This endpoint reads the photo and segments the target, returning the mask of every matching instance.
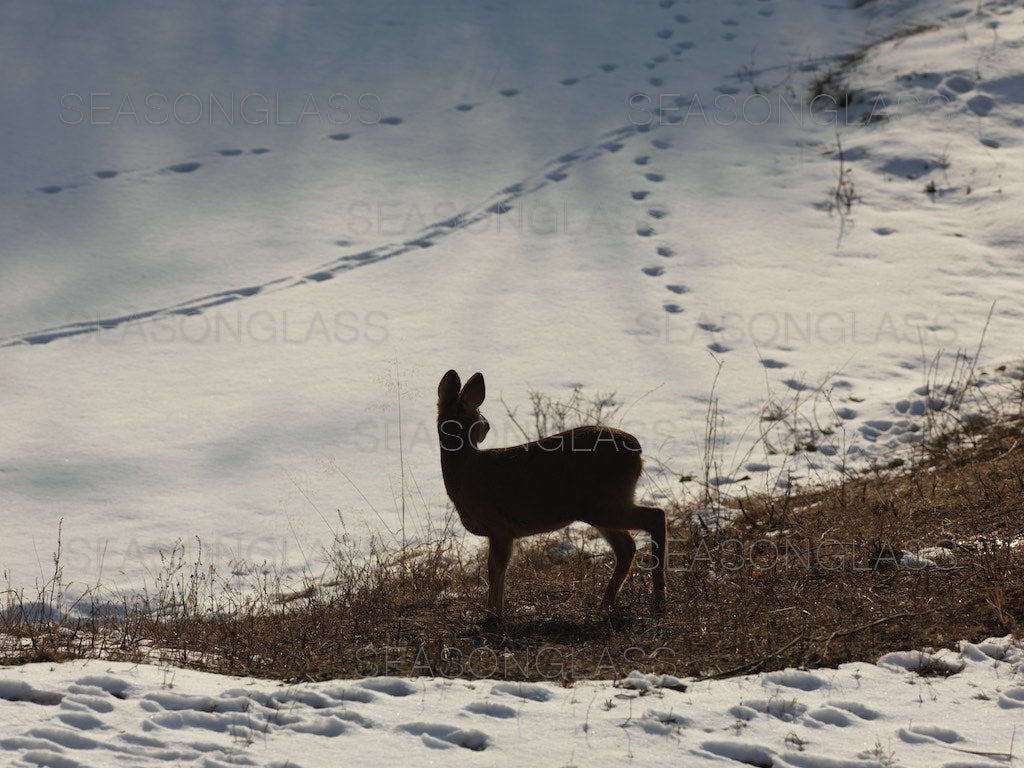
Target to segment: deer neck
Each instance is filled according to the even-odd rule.
[[[472,443],[467,432],[460,431],[456,432],[447,431],[442,429],[442,425],[439,421],[438,430],[442,473],[446,488],[450,496],[457,494],[466,470],[466,466],[479,451]]]

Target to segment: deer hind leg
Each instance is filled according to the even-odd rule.
[[[607,607],[612,606],[631,567],[635,556],[636,548],[635,540],[628,530],[599,527],[597,530],[612,548],[615,556],[615,563],[613,572],[602,601],[602,606]]]
[[[652,569],[655,612],[660,612],[664,609],[666,598],[667,546],[667,529],[666,514],[661,508],[635,505],[633,510],[634,516],[638,517],[638,527],[650,533],[652,545]]]
[[[488,593],[487,608],[495,617],[501,617],[503,608],[504,582],[512,552],[514,539],[501,537],[490,537],[488,555]]]
[[[657,507],[634,505],[627,508],[615,521],[615,529],[604,528],[599,529],[615,550],[616,545],[605,532],[610,530],[616,533],[625,532],[628,537],[628,530],[642,530],[650,534],[652,545],[652,560],[649,568],[653,579],[653,605],[655,613],[660,613],[664,608],[666,596],[667,534],[665,511]],[[614,598],[610,588],[615,584],[616,592],[628,570],[628,564],[620,575],[618,565],[613,576],[613,583],[609,585],[609,594]]]

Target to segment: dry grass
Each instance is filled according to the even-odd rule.
[[[888,650],[950,646],[961,640],[1021,632],[1024,621],[1024,443],[1020,416],[989,422],[974,421],[932,443],[928,454],[895,470],[878,471],[803,493],[788,492],[744,498],[738,521],[727,530],[707,531],[676,509],[671,526],[668,611],[662,617],[650,614],[651,582],[641,562],[625,585],[618,610],[609,613],[596,608],[609,573],[610,554],[585,528],[520,542],[509,574],[506,623],[488,622],[483,612],[487,570],[480,554],[468,554],[450,537],[418,550],[372,552],[368,558],[339,558],[332,582],[283,599],[267,581],[242,595],[219,582],[213,569],[171,557],[155,591],[112,607],[96,598],[75,616],[45,612],[22,595],[8,592],[6,609],[0,613],[0,654],[8,664],[82,657],[164,661],[202,669],[294,681],[385,674],[560,680],[621,677],[633,670],[708,678],[792,666],[830,666],[854,660],[872,661]],[[942,562],[925,568],[901,559],[903,550],[916,552],[935,546]],[[52,582],[39,595],[38,605],[61,604],[59,555]]]

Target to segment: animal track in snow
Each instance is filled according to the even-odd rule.
[[[820,675],[802,670],[789,669],[776,672],[767,673],[762,679],[762,686],[771,686],[775,685],[807,691],[812,691],[828,686],[828,682]]]
[[[37,689],[25,682],[9,680],[0,680],[0,698],[12,702],[25,702],[47,706],[59,705],[64,699],[64,694]]]
[[[192,173],[202,167],[201,163],[193,161],[187,162],[174,164],[165,168],[165,172],[170,172],[180,174]]]
[[[502,719],[514,718],[518,714],[517,710],[507,705],[488,700],[472,702],[464,707],[464,711],[485,716]]]
[[[144,323],[175,315],[190,316],[261,293],[329,280],[346,271],[435,245],[439,238],[483,220],[490,215],[501,215],[512,210],[516,199],[567,178],[572,167],[621,150],[628,139],[644,132],[645,127],[629,124],[606,132],[599,137],[599,143],[566,153],[547,163],[540,172],[527,178],[515,192],[503,191],[492,195],[489,199],[444,220],[431,223],[409,238],[361,252],[346,254],[294,275],[278,277],[257,285],[220,291],[170,305],[88,321],[69,323],[0,339],[0,347],[25,344],[36,345],[70,337]],[[186,176],[202,169],[206,163],[196,159],[171,164],[163,168],[142,173]],[[76,185],[39,186],[40,193],[55,195]],[[236,158],[247,152],[230,148],[213,151],[221,158]],[[344,131],[324,136],[332,141],[343,142],[355,137],[354,132]],[[380,121],[385,125],[403,125],[404,118],[393,115]],[[248,150],[249,155],[263,155],[272,151],[264,146]],[[111,179],[126,172],[102,171],[96,176]],[[506,97],[518,95],[519,89],[507,88],[497,92]],[[462,103],[455,107],[455,111],[468,112],[477,105]],[[618,68],[618,64],[606,63],[599,68],[609,73]],[[565,78],[566,85],[578,82],[580,78]],[[647,192],[635,193],[636,199],[646,198]]]
[[[65,725],[82,730],[98,729],[104,727],[102,721],[97,717],[91,714],[83,712],[65,712],[57,715],[56,719]]]
[[[211,764],[238,763],[237,744],[260,732],[265,737],[303,734],[334,738],[359,730],[379,728],[379,724],[350,706],[354,704],[370,704],[378,699],[378,693],[401,698],[416,690],[406,679],[371,678],[356,683],[356,687],[321,686],[317,689],[293,688],[262,691],[249,688],[226,689],[215,695],[197,695],[164,688],[141,693],[127,680],[108,674],[87,675],[67,685],[63,694],[44,692],[22,683],[0,680],[0,699],[50,705],[59,710],[52,720],[26,730],[22,735],[0,740],[4,749],[22,750],[36,764],[60,766],[81,764],[64,756],[65,750],[89,750],[92,755],[133,756],[133,764],[156,764],[169,760],[194,764],[204,760]],[[421,737],[428,746],[462,747],[478,751],[489,745],[489,738],[481,731],[442,725],[412,723],[395,728]],[[145,713],[138,727],[147,733],[114,733],[105,716],[115,714],[121,700]],[[502,716],[497,709],[492,716]]]
[[[506,695],[525,700],[540,702],[544,702],[549,701],[552,697],[551,691],[547,688],[541,685],[535,683],[521,682],[498,682],[491,687],[491,693],[501,695]]]
[[[114,662],[86,662],[95,674],[66,665],[33,665],[0,677],[0,706],[5,724],[0,749],[15,764],[59,766],[98,765],[263,765],[284,768],[283,756],[327,754],[369,754],[378,762],[437,763],[437,749],[476,762],[467,752],[497,752],[492,764],[515,752],[529,728],[549,728],[538,745],[570,755],[594,743],[620,741],[625,732],[631,750],[647,764],[784,765],[796,768],[859,768],[875,764],[870,745],[881,743],[897,750],[907,764],[965,768],[987,768],[997,764],[978,753],[993,747],[988,731],[1007,734],[1024,706],[1024,687],[1013,677],[1023,653],[1013,638],[994,638],[950,652],[903,651],[884,655],[877,664],[814,670],[789,669],[706,683],[688,693],[677,678],[633,672],[621,681],[581,681],[570,692],[551,684],[479,679],[378,678],[305,684],[234,679],[183,670],[169,670]],[[899,694],[911,670],[934,666],[938,660],[963,677],[929,683],[930,698]],[[948,702],[962,702],[956,722],[948,721]],[[771,466],[749,461],[746,472],[771,471]],[[715,487],[736,481],[731,476],[708,478]],[[852,700],[830,698],[836,690],[859,698]]]
[[[1024,708],[1024,687],[1016,686],[1006,688],[999,694],[999,706],[1004,709],[1009,708]]]
[[[744,706],[760,714],[772,717],[788,722],[792,722],[800,718],[807,710],[807,706],[794,699],[783,696],[777,696],[769,699],[750,699],[743,702]]]
[[[996,105],[995,101],[991,97],[984,94],[978,94],[967,101],[967,107],[976,115],[980,117],[988,116]]]
[[[938,726],[916,723],[900,729],[898,733],[900,738],[907,743],[933,743],[937,742],[948,745],[964,740],[955,730]]]
[[[415,722],[397,726],[395,730],[404,732],[421,737],[424,744],[429,747],[436,748],[462,747],[474,751],[482,751],[489,746],[489,738],[484,732],[474,729],[463,729],[444,724],[420,722]]]
[[[833,706],[824,706],[808,712],[806,716],[810,720],[821,724],[844,728],[856,724],[855,720],[851,718],[849,713]]]
[[[642,272],[647,275],[652,277],[656,277],[660,276],[664,274],[664,268],[657,266],[652,266],[650,267],[646,267],[642,269]]]
[[[772,766],[778,764],[774,759],[774,753],[770,749],[737,741],[709,741],[701,744],[701,748],[705,753],[709,753],[714,758],[724,758],[750,766]]]
[[[669,735],[678,733],[681,728],[692,726],[692,721],[688,718],[673,712],[668,712],[656,710],[647,710],[640,718],[638,722],[639,727],[646,733],[661,736]]]

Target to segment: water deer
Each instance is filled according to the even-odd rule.
[[[527,443],[505,448],[479,449],[491,426],[479,410],[486,396],[483,374],[475,372],[462,387],[458,372],[449,369],[438,386],[438,429],[444,485],[467,531],[489,539],[487,609],[494,618],[502,615],[505,577],[516,538],[558,530],[577,520],[593,525],[613,549],[615,565],[601,605],[612,606],[635,558],[636,545],[630,530],[642,530],[651,534],[654,610],[659,613],[664,607],[666,592],[666,515],[660,508],[635,504],[635,487],[642,470],[641,445],[635,436],[617,429],[600,426],[582,426]]]

